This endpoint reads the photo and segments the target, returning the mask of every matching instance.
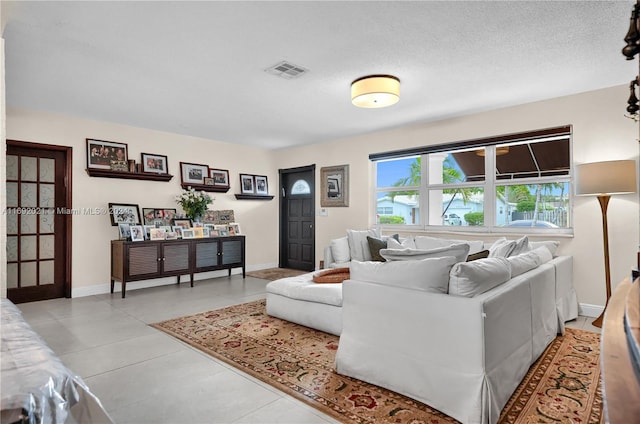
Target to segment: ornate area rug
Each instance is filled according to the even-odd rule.
[[[264,279],[272,281],[283,278],[292,277],[308,273],[309,271],[298,270],[294,269],[282,268],[270,268],[268,269],[254,271],[248,272],[247,271],[246,275],[251,277]]]
[[[338,337],[266,315],[264,299],[253,302],[157,323],[151,325],[299,399],[345,423],[371,423],[422,424],[455,423],[454,419],[426,405],[385,389],[337,374],[334,369],[335,353],[338,347]],[[603,423],[603,407],[600,387],[599,334],[581,330],[567,329],[565,336],[556,338],[529,371],[502,412],[499,423]]]

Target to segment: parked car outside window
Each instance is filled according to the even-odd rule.
[[[444,218],[444,225],[458,225],[458,226],[462,224],[462,220],[461,219],[457,214],[453,213],[449,214],[445,214],[443,218]]]

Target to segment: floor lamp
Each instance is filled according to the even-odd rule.
[[[596,195],[599,201],[602,213],[602,219],[604,250],[605,282],[606,286],[606,302],[602,313],[592,324],[597,327],[601,327],[608,302],[611,295],[611,283],[609,259],[608,229],[607,222],[607,207],[611,194],[624,194],[636,192],[636,160],[618,160],[612,161],[589,163],[578,165],[576,169],[576,195]]]

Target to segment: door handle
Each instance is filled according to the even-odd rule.
[[[283,187],[281,188],[282,194],[282,196],[283,198],[287,196],[286,195],[285,188]]]

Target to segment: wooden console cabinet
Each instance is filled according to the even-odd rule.
[[[194,273],[226,269],[231,276],[231,269],[241,267],[245,279],[245,236],[237,236],[174,240],[146,241],[135,242],[118,240],[111,241],[111,293],[113,293],[115,282],[119,281],[122,285],[122,299],[126,294],[126,286],[127,282],[172,276],[176,276],[179,284],[181,275],[189,275],[191,287],[193,287],[193,277]]]

